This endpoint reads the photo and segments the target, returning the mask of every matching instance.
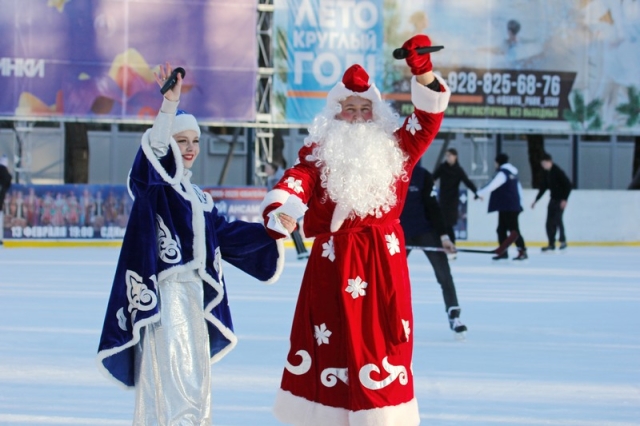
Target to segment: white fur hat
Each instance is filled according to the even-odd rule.
[[[350,96],[358,96],[370,100],[374,106],[382,101],[380,92],[374,84],[369,82],[369,76],[362,66],[355,64],[348,68],[344,73],[342,81],[337,83],[329,92],[327,96],[327,105],[336,104]]]
[[[197,132],[198,136],[201,136],[201,131],[196,119],[193,115],[189,114],[182,110],[177,110],[176,115],[174,119],[172,130],[172,135],[179,133],[186,130],[193,130]]]

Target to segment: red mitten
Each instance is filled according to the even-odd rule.
[[[287,236],[282,234],[268,227],[267,225],[269,221],[269,213],[279,207],[282,203],[273,203],[265,208],[262,214],[263,218],[263,222],[268,235],[274,239],[281,239]]]
[[[429,37],[423,34],[419,34],[409,39],[403,44],[402,48],[408,51],[408,55],[406,59],[407,64],[410,68],[413,75],[420,75],[428,72],[433,69],[432,63],[430,58],[430,54],[419,55],[415,50],[417,48],[424,47],[428,47],[432,45]]]

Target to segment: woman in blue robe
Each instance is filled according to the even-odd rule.
[[[178,110],[183,78],[179,75],[176,85],[164,94],[162,106],[151,129],[146,131],[129,175],[128,188],[134,200],[119,259],[108,304],[97,356],[100,370],[126,388],[135,387],[134,425],[211,424],[211,365],[229,352],[237,342],[233,327],[222,268],[222,259],[267,284],[277,281],[283,266],[284,252],[282,243],[271,239],[261,223],[229,222],[219,214],[209,194],[190,182],[191,168],[199,153],[200,129],[194,116]],[[172,71],[168,63],[154,76],[161,87]]]

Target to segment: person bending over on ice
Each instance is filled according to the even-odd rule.
[[[426,35],[417,35],[402,45],[412,53],[406,60],[412,72],[411,97],[415,110],[398,129],[398,116],[381,100],[380,93],[361,66],[354,65],[347,69],[342,80],[329,91],[325,108],[313,121],[297,162],[266,196],[261,207],[264,220],[268,221],[271,212],[292,197],[298,197],[308,208],[304,217],[304,234],[315,238],[302,281],[290,337],[290,348],[273,412],[281,422],[296,425],[395,425],[410,426],[419,424],[418,404],[415,398],[412,373],[413,325],[411,294],[403,234],[399,219],[409,184],[410,173],[438,132],[450,95],[445,82],[433,74],[430,55],[417,55],[414,48],[432,45]],[[286,236],[267,229],[281,239]]]
[[[134,425],[211,425],[211,363],[219,360],[235,346],[237,339],[234,334],[222,270],[222,259],[267,284],[276,281],[282,270],[284,255],[283,245],[269,236],[263,225],[238,221],[228,222],[219,214],[209,194],[190,182],[192,165],[198,156],[200,129],[194,117],[177,109],[183,80],[178,76],[177,84],[166,93],[152,128],[146,131],[130,172],[128,186],[134,200],[109,299],[97,356],[101,372],[128,388],[135,387]],[[168,63],[166,69],[161,66],[155,81],[161,86],[172,70]]]

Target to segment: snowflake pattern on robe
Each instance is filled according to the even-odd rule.
[[[387,243],[387,247],[391,256],[397,253],[400,253],[400,244],[399,240],[395,234],[396,233],[393,233],[389,235],[385,235],[385,238]]]
[[[290,189],[294,190],[294,192],[299,193],[304,192],[303,188],[302,187],[302,180],[293,178],[294,177],[288,177],[285,181],[285,182]]]
[[[414,112],[411,116],[407,121],[406,130],[410,132],[413,136],[418,131],[422,130],[422,128]]]
[[[405,320],[401,320],[403,325],[404,330],[407,341],[409,341],[410,331],[411,333],[410,325],[409,321]]]
[[[322,257],[327,257],[332,263],[336,258],[334,249],[333,236],[328,240],[328,241],[322,244],[322,250],[323,248]]]
[[[314,336],[317,342],[318,346],[322,345],[323,344],[329,344],[329,337],[331,336],[332,332],[326,328],[326,324],[324,323],[319,326],[314,326],[315,332],[314,331]]]
[[[366,294],[365,288],[368,286],[368,282],[363,281],[361,277],[358,276],[354,279],[348,279],[348,285],[345,290],[346,292],[350,293],[354,300],[361,296],[365,296]]]

